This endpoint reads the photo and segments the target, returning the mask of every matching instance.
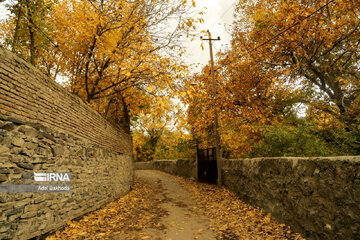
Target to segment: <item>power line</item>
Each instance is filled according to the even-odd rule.
[[[323,6],[319,8],[301,20],[295,23],[289,27],[277,34],[273,37],[260,44],[250,51],[250,52],[254,51],[270,42],[275,39],[282,35],[283,34],[288,31],[295,26],[299,24],[305,20],[309,18],[319,11],[326,7],[330,4],[334,2],[336,0],[331,0]]]
[[[213,23],[210,27],[211,28],[213,28],[214,25],[219,22],[219,20],[223,18],[229,11],[231,9],[236,5],[236,1],[228,7]],[[194,34],[189,34],[189,36],[195,37],[199,37],[198,35]],[[190,52],[192,52],[195,48],[197,46],[195,46],[191,48]],[[227,32],[225,27],[224,27],[226,32]],[[196,33],[199,34],[200,34],[200,32]]]
[[[253,50],[247,50],[249,51],[248,54],[250,54],[254,51],[262,47],[280,36],[305,20],[311,17],[316,13],[323,9],[332,3],[336,1],[335,0],[331,0],[324,5],[317,9],[313,12],[302,19],[293,24],[275,35],[275,36],[261,43],[257,46],[252,49]]]
[[[218,21],[219,23],[219,20],[223,18],[227,13],[229,10],[233,8],[236,4],[236,2],[235,2],[229,6],[221,16],[220,14],[220,18],[219,16],[216,21],[212,24],[210,28],[212,28]]]

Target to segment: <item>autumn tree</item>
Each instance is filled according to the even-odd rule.
[[[312,0],[286,1],[260,0],[262,1],[239,1],[236,8],[236,16],[235,27],[233,31],[232,50],[229,54],[234,59],[249,56],[265,71],[275,73],[278,84],[289,84],[296,88],[300,88],[305,93],[299,101],[309,102],[317,108],[332,114],[345,123],[347,128],[351,128],[359,115],[359,77],[360,11],[360,2],[355,0],[329,1],[325,2]]]
[[[271,92],[270,86],[272,81],[262,81],[265,77],[258,67],[250,62],[238,63],[237,67],[233,69],[229,67],[228,59],[223,59],[215,68],[215,74],[217,85],[217,97],[214,99],[211,94],[211,83],[210,70],[209,66],[205,66],[201,74],[197,74],[185,81],[182,99],[184,104],[188,105],[187,118],[187,123],[190,125],[189,130],[200,145],[200,147],[213,147],[214,137],[213,131],[214,117],[214,109],[217,108],[219,113],[219,129],[222,147],[225,151],[229,150],[238,156],[250,151],[251,145],[259,141],[260,135],[260,127],[274,120],[274,116],[271,113],[274,103],[272,96],[278,92]],[[238,79],[242,79],[241,83]]]
[[[50,46],[50,42],[46,35],[49,31],[48,16],[55,1],[35,0],[20,0],[16,3],[12,2],[8,5],[8,9],[11,13],[11,17],[1,23],[2,29],[1,31],[2,39],[6,46],[32,64],[38,67],[44,67],[43,56]]]
[[[156,150],[159,142],[162,137],[164,132],[172,131],[171,130],[174,124],[173,119],[177,118],[176,117],[176,107],[174,103],[165,95],[161,96],[148,96],[143,110],[137,117],[133,119],[132,128],[133,138],[134,152],[135,160],[140,161],[148,161],[154,159]]]
[[[169,88],[174,78],[178,75],[184,74],[185,66],[178,61],[171,53],[175,50],[181,53],[182,49],[178,44],[178,38],[192,29],[194,19],[184,15],[189,8],[187,1],[117,1],[112,0],[108,1],[64,1],[57,6],[54,12],[54,35],[58,44],[64,53],[60,63],[64,72],[70,80],[71,91],[82,98],[108,118],[111,109],[120,110],[124,119],[125,129],[130,130],[130,108],[139,109],[136,105],[141,104],[135,96],[142,94],[151,94],[151,89],[155,89],[159,92]],[[174,25],[174,31],[171,27],[165,28],[166,24]]]
[[[5,38],[9,43],[9,47],[26,49],[21,51],[32,63],[34,58],[39,59],[37,65],[54,77],[59,74],[67,80],[67,89],[81,98],[105,117],[114,123],[123,127],[126,131],[130,133],[130,124],[133,117],[139,116],[144,109],[148,96],[170,94],[175,79],[186,75],[186,66],[181,61],[179,57],[184,51],[181,46],[181,40],[194,29],[195,17],[195,13],[192,9],[195,5],[195,1],[181,0],[183,1],[167,0],[156,1],[150,0],[133,1],[121,0],[91,0],[87,1],[67,0],[60,1],[48,8],[44,7],[46,14],[40,14],[42,22],[31,19],[32,12],[25,13],[25,5],[33,0],[22,0],[13,7],[13,14],[8,21],[2,23]],[[41,42],[36,39],[27,41],[24,34],[20,34],[25,25],[31,28],[30,32],[42,37],[47,41],[47,45],[35,46],[35,52],[33,45]],[[25,39],[23,43],[16,39]],[[46,28],[41,24],[46,22]]]
[[[234,27],[232,34],[231,49],[219,54],[219,60],[216,65],[217,99],[211,99],[209,67],[205,67],[201,74],[194,75],[185,86],[183,100],[188,106],[188,121],[195,136],[200,136],[201,142],[206,143],[212,128],[213,109],[217,107],[220,117],[220,135],[223,149],[229,149],[237,155],[248,155],[254,147],[266,140],[266,136],[271,138],[270,131],[283,127],[289,128],[290,135],[296,131],[291,132],[291,128],[298,128],[299,137],[303,137],[307,134],[318,134],[318,137],[309,138],[322,143],[323,149],[305,149],[304,154],[328,152],[329,139],[321,135],[324,129],[310,130],[312,126],[316,126],[318,122],[309,112],[311,110],[331,115],[337,126],[353,132],[355,136],[359,128],[359,48],[360,40],[359,2],[350,0],[321,2],[312,0],[286,1],[277,1],[269,0],[251,1],[239,0],[236,7]],[[301,119],[292,122],[293,126],[288,125],[293,115],[293,110],[299,103],[309,105],[307,119],[310,123],[303,124]],[[348,137],[357,142],[358,138]],[[281,135],[280,131],[272,133]],[[274,126],[273,130],[266,126]],[[300,132],[306,127],[307,131]],[[354,147],[358,146],[350,143]]]

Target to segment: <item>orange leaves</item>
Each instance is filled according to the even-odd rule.
[[[212,132],[214,120],[214,108],[217,108],[219,115],[220,135],[223,148],[229,150],[237,156],[249,153],[250,145],[259,140],[259,126],[271,121],[270,108],[268,105],[268,99],[272,91],[270,88],[270,81],[266,78],[262,78],[261,71],[253,62],[249,62],[235,61],[237,55],[230,50],[225,57],[221,59],[216,67],[216,73],[217,95],[215,99],[211,97],[211,80],[209,68],[207,65],[201,74],[195,75],[190,79],[184,83],[184,87],[182,101],[189,104],[187,122],[190,124],[192,132],[196,138],[201,139],[200,142],[210,141],[211,147]],[[234,62],[228,60],[234,56]]]
[[[209,218],[211,222],[211,226],[210,227],[216,234],[217,239],[235,239],[239,240],[256,239],[270,239],[283,240],[290,239],[305,240],[300,234],[295,233],[288,227],[283,224],[278,224],[272,219],[270,214],[265,215],[261,209],[250,206],[241,201],[235,194],[224,188],[220,188],[214,185],[204,184],[185,179],[181,179],[177,177],[172,177],[181,181],[182,185],[191,192],[196,203],[196,207],[194,207],[194,211],[199,214],[203,214]]]
[[[175,53],[180,55],[185,51],[174,42],[177,38],[175,34],[188,33],[198,20],[188,16],[187,10],[195,3],[184,1],[180,2],[176,1],[134,1],[114,0],[97,2],[85,1],[66,0],[60,2],[55,6],[50,19],[54,30],[52,38],[61,48],[64,54],[57,60],[56,64],[62,67],[62,74],[68,77],[70,82],[70,90],[81,98],[113,123],[130,129],[130,118],[134,119],[152,112],[152,117],[161,119],[171,105],[160,95],[171,95],[177,78],[183,78],[187,73],[187,68],[171,55]],[[164,34],[158,29],[168,28],[168,21],[172,21],[174,15],[184,26],[183,30],[176,29],[173,34]]]
[[[167,214],[159,208],[158,203],[152,196],[154,195],[153,190],[139,180],[135,179],[134,190],[117,200],[109,204],[102,209],[93,212],[78,221],[68,221],[67,225],[64,230],[56,232],[54,235],[47,237],[47,240],[64,239],[64,240],[73,239],[92,239],[96,240],[122,238],[126,235],[126,239],[146,239],[146,233],[141,232],[142,229],[159,227],[158,222],[160,217]]]
[[[333,102],[327,106],[329,110],[332,104],[337,104],[343,95],[348,95],[351,102],[356,96],[352,93],[356,88],[359,76],[357,70],[358,60],[352,56],[359,54],[359,47],[356,51],[353,46],[358,46],[358,40],[360,36],[360,28],[358,19],[360,6],[360,1],[345,1],[337,2],[331,1],[325,2],[312,0],[303,2],[295,1],[285,1],[275,2],[271,0],[263,0],[255,2],[249,2],[239,1],[236,12],[243,19],[236,22],[235,27],[232,54],[240,53],[241,49],[252,49],[264,42],[270,41],[251,53],[255,65],[261,66],[263,72],[273,73],[278,83],[276,86],[287,91],[287,96],[293,95],[294,89],[301,88],[307,93],[307,97],[315,101],[320,98],[328,98]],[[251,23],[244,24],[242,20],[249,18]],[[351,108],[344,101],[344,108],[351,109]],[[347,79],[347,83],[343,84],[341,79]],[[247,34],[242,34],[244,27]]]
[[[262,134],[260,130],[263,126],[282,119],[288,110],[295,108],[297,102],[309,102],[314,105],[323,98],[322,109],[332,110],[336,106],[340,106],[342,112],[346,111],[354,118],[359,115],[359,95],[355,93],[359,87],[358,60],[353,57],[360,54],[360,48],[354,49],[360,37],[360,27],[358,20],[360,1],[345,1],[340,3],[328,4],[325,12],[324,2],[312,0],[308,1],[275,1],[271,0],[249,1],[239,0],[235,11],[236,17],[232,34],[232,48],[228,51],[219,55],[216,72],[217,94],[216,100],[211,98],[209,66],[205,67],[202,73],[194,76],[185,85],[182,100],[189,105],[187,122],[191,126],[192,132],[201,142],[212,137],[213,111],[216,107],[219,113],[221,141],[224,149],[229,149],[238,156],[248,154],[252,146],[261,140]],[[195,86],[196,92],[191,89],[191,83],[201,83],[205,85],[201,87]],[[353,13],[348,9],[356,9]]]

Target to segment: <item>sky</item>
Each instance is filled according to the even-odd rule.
[[[214,56],[221,49],[223,49],[230,44],[230,33],[231,25],[234,19],[233,16],[236,0],[196,0],[196,9],[206,13],[203,15],[204,23],[197,25],[197,31],[205,30],[210,30],[213,39],[219,36],[222,40],[213,42],[213,46]],[[202,66],[206,65],[210,59],[208,41],[204,41],[204,52],[201,48],[201,43],[200,36],[203,35],[199,33],[192,42],[188,38],[184,43],[188,53],[184,57],[185,63],[190,64],[200,63],[200,65],[193,70],[197,71],[201,71]],[[5,7],[11,0],[0,0],[0,20],[5,19],[8,13]],[[14,0],[12,1],[16,2],[18,1]]]
[[[7,11],[5,6],[8,2],[8,0],[4,1],[5,0],[0,0],[0,20],[6,18],[6,17],[8,13],[8,11]]]
[[[205,13],[202,18],[204,19],[204,23],[196,25],[199,33],[202,30],[210,30],[212,38],[220,37],[221,41],[214,41],[213,46],[214,58],[216,54],[220,49],[224,49],[228,46],[230,46],[231,34],[231,25],[234,19],[233,15],[235,6],[237,1],[235,0],[196,0],[196,6],[197,10],[204,11]],[[196,71],[201,71],[202,66],[206,65],[210,58],[208,43],[208,41],[204,41],[204,52],[201,48],[201,42],[200,37],[204,34],[199,34],[192,43],[189,39],[185,44],[187,50],[187,54],[185,57],[185,63],[191,64],[200,63],[199,67],[195,68]],[[208,38],[208,35],[203,37]]]

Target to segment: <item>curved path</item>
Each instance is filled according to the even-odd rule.
[[[269,214],[264,214],[261,209],[245,204],[234,194],[222,187],[200,183],[166,174],[161,172],[149,170],[140,170],[135,172],[135,181],[133,190],[124,196],[100,209],[89,214],[78,221],[69,221],[67,225],[63,231],[58,231],[47,239],[51,240],[58,239],[88,239],[135,240],[190,240],[194,239],[205,240],[223,239],[228,240],[268,239],[279,240],[303,240],[300,234],[295,233],[286,225],[276,223]]]

